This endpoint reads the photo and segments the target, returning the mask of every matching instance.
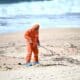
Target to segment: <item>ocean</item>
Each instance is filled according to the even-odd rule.
[[[54,2],[55,0],[53,1],[47,1],[41,2],[43,1],[37,2],[26,2],[15,4],[1,4],[0,7],[0,33],[12,32],[21,31],[25,30],[31,27],[33,24],[38,23],[39,23],[42,29],[45,28],[79,28],[80,26],[80,13],[78,11],[79,9],[77,8],[77,11],[76,11],[74,10],[74,6],[72,6],[71,2],[66,3],[68,2],[66,2],[63,4],[59,2],[59,4],[58,2]],[[65,4],[69,6],[67,10],[66,6],[64,9]],[[80,7],[79,6],[78,3],[74,4],[78,6],[76,7]],[[58,3],[58,4],[53,5],[53,3]],[[64,11],[64,12],[62,11],[63,9]],[[59,9],[60,6],[60,11]],[[60,0],[56,0],[58,1]]]

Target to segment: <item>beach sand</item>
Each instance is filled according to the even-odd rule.
[[[39,48],[39,57],[40,63],[39,65],[35,65],[30,67],[26,67],[26,66],[22,64],[25,64],[25,57],[27,53],[26,48],[26,42],[24,38],[24,32],[26,31],[20,32],[10,33],[4,34],[0,34],[0,80],[44,80],[42,79],[47,80],[80,80],[80,29],[75,29],[77,28],[72,29],[69,28],[65,29],[61,29],[57,28],[59,29],[41,29],[40,32],[39,37],[40,35],[40,42],[41,46]]]

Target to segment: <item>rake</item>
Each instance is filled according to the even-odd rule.
[[[39,47],[43,48],[48,51],[52,54],[53,54],[53,51],[49,49],[48,49],[45,47],[41,45]]]

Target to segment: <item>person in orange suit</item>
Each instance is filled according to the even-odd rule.
[[[27,44],[27,53],[28,51],[26,58],[26,65],[31,66],[33,65],[31,63],[32,51],[34,55],[34,62],[32,63],[37,64],[39,64],[38,53],[39,53],[38,46],[40,45],[39,38],[39,29],[40,25],[38,24],[36,24],[32,26],[32,28],[26,31],[24,36],[26,40]]]

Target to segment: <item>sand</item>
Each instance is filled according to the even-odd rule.
[[[26,51],[26,42],[24,38],[24,32],[26,31],[21,32],[9,33],[4,34],[0,34],[0,80],[44,80],[42,79],[47,80],[80,80],[80,29],[70,29],[66,28],[68,29],[41,29],[40,32],[40,40],[41,46],[39,48],[39,56],[40,64],[29,67],[24,66],[23,64],[25,64],[25,57],[27,52]]]

